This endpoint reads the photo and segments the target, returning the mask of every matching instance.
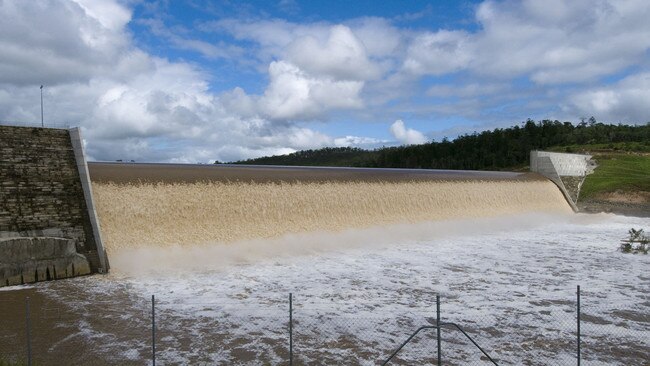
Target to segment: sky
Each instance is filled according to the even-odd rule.
[[[201,163],[222,162],[331,146],[376,147],[419,143],[517,124],[529,118],[577,122],[592,115],[601,122],[639,124],[650,122],[650,2],[646,0],[398,1],[271,0],[267,1],[0,0],[0,124],[41,125],[40,88],[43,84],[44,125],[54,127],[81,126],[89,160]]]

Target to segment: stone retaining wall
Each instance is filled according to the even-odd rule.
[[[105,272],[105,266],[100,259],[104,254],[100,244],[96,242],[80,177],[78,165],[69,130],[44,128],[0,126],[0,238],[32,237],[49,236],[72,240],[77,253],[88,258],[91,272]],[[6,283],[6,279],[0,278],[0,286]]]

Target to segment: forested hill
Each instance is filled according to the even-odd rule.
[[[528,165],[530,151],[537,149],[541,150],[561,146],[565,152],[574,152],[571,145],[600,144],[614,148],[627,148],[643,151],[650,151],[650,123],[636,126],[597,123],[592,117],[589,121],[574,125],[569,122],[564,122],[545,120],[537,122],[529,120],[519,126],[463,135],[452,141],[431,142],[419,145],[411,145],[395,147],[385,147],[374,150],[367,150],[346,147],[299,151],[288,155],[265,157],[234,162],[234,164],[322,166],[447,169],[476,170],[495,170],[523,168]]]

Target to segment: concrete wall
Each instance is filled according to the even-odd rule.
[[[555,183],[562,192],[574,211],[578,211],[577,205],[580,189],[586,175],[591,174],[595,168],[595,163],[591,159],[591,155],[560,153],[540,151],[531,151],[530,156],[530,170],[545,176]]]
[[[80,174],[80,169],[71,138],[70,131],[61,129],[4,126],[0,126],[0,238],[33,237],[58,237],[72,240],[76,251],[87,258],[92,272],[106,271],[103,249],[95,234],[97,225],[92,223]],[[6,281],[0,278],[0,287]],[[1,241],[0,245],[8,245],[6,241]],[[80,165],[85,166],[84,160]]]
[[[19,285],[25,283],[73,277],[91,273],[89,262],[84,256],[76,252],[75,241],[71,239],[43,237],[20,237],[0,239],[0,278],[3,286]]]
[[[99,272],[104,272],[108,271],[108,259],[104,248],[100,229],[96,211],[93,200],[92,185],[91,186],[90,176],[85,155],[81,133],[79,128],[73,128],[69,130],[71,142],[75,156],[75,160],[81,183],[89,221],[92,229],[93,238],[99,258]]]
[[[540,151],[531,151],[531,170],[536,172],[534,165],[538,161],[542,161],[541,157],[548,157],[552,164],[554,169],[559,176],[567,176],[582,177],[593,172],[594,166],[591,160],[592,156],[590,155],[576,154],[560,153]]]

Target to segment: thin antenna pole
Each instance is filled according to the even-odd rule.
[[[41,121],[42,127],[44,127],[43,106],[43,85],[40,86],[41,105]]]

